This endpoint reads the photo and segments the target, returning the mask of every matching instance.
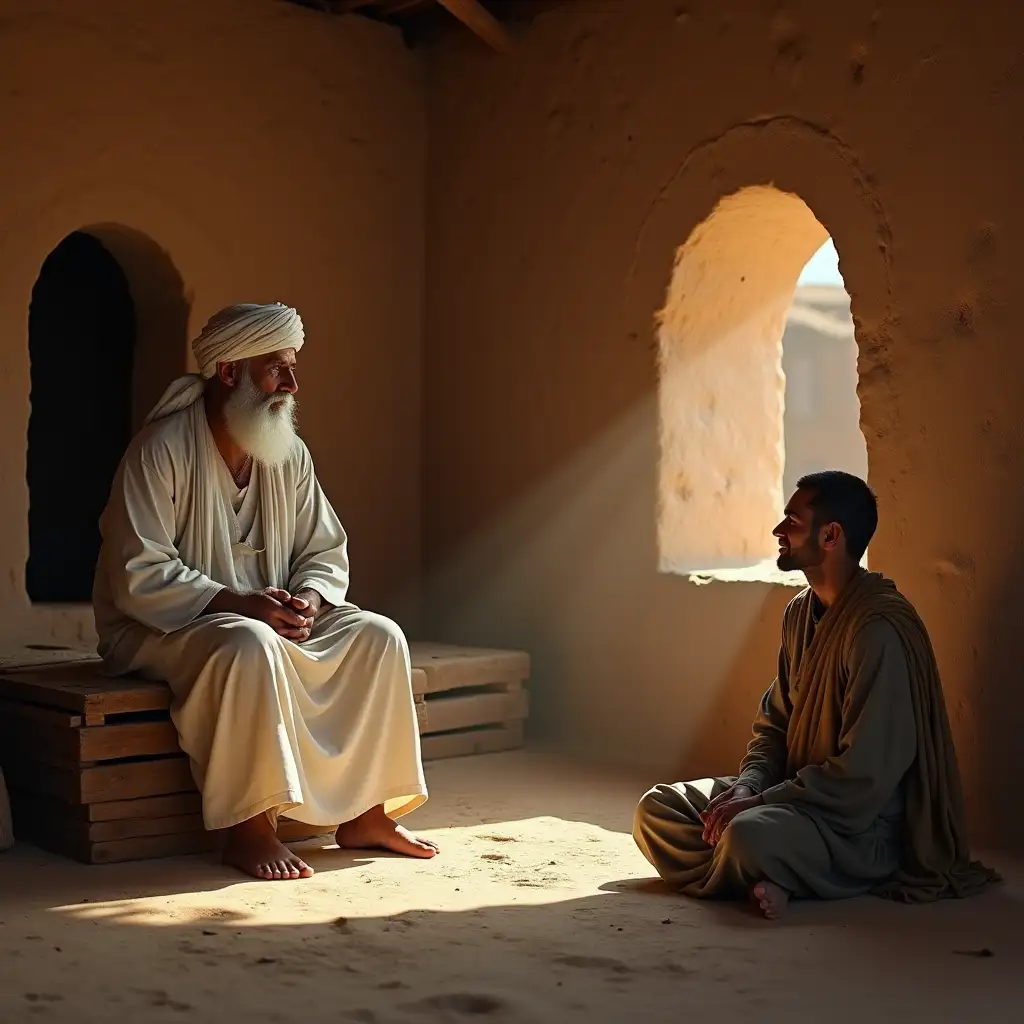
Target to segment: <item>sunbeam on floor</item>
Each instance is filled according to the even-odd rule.
[[[204,857],[86,868],[23,846],[0,859],[0,1021],[218,1021],[228,1012],[249,1022],[444,1022],[483,1017],[498,1021],[678,1021],[680,1013],[714,1016],[717,1022],[765,1019],[785,1010],[789,1020],[816,1020],[827,1005],[831,1021],[858,1020],[900,1007],[936,1021],[963,1020],[984,997],[987,1021],[1014,1020],[1015,963],[1024,949],[1017,930],[1022,906],[1019,874],[997,891],[977,900],[914,909],[869,899],[830,905],[799,905],[781,926],[763,923],[744,905],[695,903],[670,894],[655,882],[628,834],[633,805],[647,780],[620,777],[532,752],[432,764],[429,775],[433,799],[409,823],[442,843],[442,856],[426,862],[303,847],[317,875],[299,882],[247,882]],[[873,973],[873,984],[850,988],[849,978]]]

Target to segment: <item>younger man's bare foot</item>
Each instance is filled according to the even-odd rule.
[[[229,829],[222,857],[224,863],[256,878],[264,880],[289,880],[313,876],[313,870],[281,843],[265,814],[260,814]]]
[[[751,898],[759,907],[765,918],[769,920],[777,920],[784,914],[790,897],[788,891],[770,881],[764,880],[752,887]]]
[[[439,847],[431,840],[415,836],[386,815],[381,804],[354,819],[339,826],[336,832],[336,842],[341,849],[382,849],[404,855],[426,859],[434,857],[439,851]]]

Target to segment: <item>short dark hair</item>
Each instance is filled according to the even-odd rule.
[[[811,496],[808,502],[814,513],[814,523],[816,527],[832,521],[841,524],[846,540],[847,552],[853,560],[859,562],[873,537],[878,523],[877,499],[874,493],[863,479],[842,471],[830,470],[802,476],[797,483],[797,489],[809,492]]]

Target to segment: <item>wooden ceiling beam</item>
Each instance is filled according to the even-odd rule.
[[[498,52],[507,53],[513,49],[513,40],[500,22],[496,19],[476,0],[436,0],[440,4],[475,34]]]
[[[337,14],[344,14],[354,12],[372,5],[373,0],[332,0],[330,7],[331,12]]]
[[[390,17],[397,14],[401,14],[410,11],[414,13],[419,9],[426,9],[429,5],[429,0],[379,0],[378,9],[382,17]]]

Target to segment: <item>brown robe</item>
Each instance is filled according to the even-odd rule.
[[[923,623],[892,582],[875,573],[859,572],[826,612],[809,589],[796,596],[785,612],[777,678],[764,694],[738,780],[762,796],[763,803],[734,817],[714,849],[703,842],[700,815],[709,801],[738,779],[733,777],[657,786],[644,796],[637,810],[633,835],[641,850],[666,881],[691,896],[733,895],[766,878],[800,897],[839,898],[870,892],[914,902],[974,894],[999,877],[969,857],[959,773],[935,658]]]

